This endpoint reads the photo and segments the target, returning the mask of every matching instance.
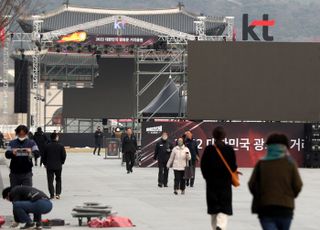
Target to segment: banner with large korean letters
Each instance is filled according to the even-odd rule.
[[[266,153],[265,142],[269,134],[276,132],[286,134],[290,140],[290,153],[297,162],[300,167],[303,163],[304,145],[304,124],[300,123],[292,123],[266,122],[262,123],[254,122],[235,122],[221,123],[213,122],[173,121],[168,122],[164,121],[160,121],[158,122],[143,122],[142,125],[142,167],[149,167],[156,166],[157,162],[153,160],[155,144],[160,140],[162,130],[163,131],[168,131],[171,142],[175,142],[177,138],[183,135],[186,130],[191,130],[198,143],[198,147],[201,155],[205,147],[213,143],[212,132],[215,127],[222,126],[225,128],[227,135],[225,142],[232,146],[235,150],[239,167],[253,167],[259,159],[263,157]]]

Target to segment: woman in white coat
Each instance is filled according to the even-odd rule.
[[[182,137],[181,136],[178,140],[178,144],[177,146],[173,148],[170,158],[167,164],[168,169],[169,168],[173,165],[174,175],[174,194],[177,195],[179,189],[181,190],[181,194],[184,195],[185,193],[185,182],[184,175],[187,164],[191,159],[191,155],[189,149],[184,145],[184,141]]]

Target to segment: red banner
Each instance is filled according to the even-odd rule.
[[[304,124],[280,123],[253,123],[239,122],[227,123],[205,122],[199,122],[186,121],[182,122],[146,122],[142,124],[142,167],[151,167],[156,165],[156,163],[153,159],[154,150],[156,142],[159,140],[162,131],[168,131],[172,141],[183,135],[185,131],[190,130],[193,132],[194,136],[198,143],[198,147],[201,155],[206,146],[213,143],[212,132],[215,127],[219,126],[223,126],[227,133],[227,137],[225,141],[235,149],[239,167],[253,167],[259,159],[266,154],[265,142],[268,136],[269,135],[274,132],[286,134],[289,137],[291,146],[290,153],[301,167],[303,162],[304,136]]]

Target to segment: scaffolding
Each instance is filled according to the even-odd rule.
[[[40,126],[40,113],[41,101],[44,101],[44,111],[45,121],[44,126],[49,125],[51,121],[46,118],[46,109],[51,106],[61,106],[49,104],[53,101],[46,99],[46,89],[52,85],[60,82],[56,79],[47,77],[51,74],[59,76],[64,73],[66,79],[60,88],[59,95],[64,87],[71,87],[67,81],[68,77],[78,70],[81,65],[75,66],[69,66],[61,60],[62,65],[56,64],[41,71],[41,59],[47,52],[52,42],[61,36],[81,30],[85,30],[113,23],[120,18],[128,24],[153,33],[158,36],[159,41],[165,42],[167,46],[165,50],[159,51],[152,49],[144,49],[138,48],[135,50],[136,70],[135,76],[136,84],[136,105],[135,118],[149,120],[155,117],[157,113],[157,110],[150,116],[144,117],[140,99],[161,76],[171,77],[178,87],[180,98],[186,96],[187,92],[186,88],[187,82],[187,49],[188,41],[232,41],[233,35],[234,17],[229,17],[221,18],[219,22],[226,22],[226,28],[222,35],[216,36],[206,36],[206,23],[208,19],[202,16],[198,17],[195,23],[195,35],[164,27],[131,17],[123,15],[114,15],[108,17],[69,27],[49,32],[42,33],[41,28],[42,22],[38,16],[33,17],[33,31],[31,34],[25,33],[15,33],[11,34],[11,43],[18,42],[26,42],[27,47],[23,54],[32,56],[32,90],[31,103],[32,101],[30,120],[33,128]],[[160,65],[160,71],[145,71],[143,66],[152,65]],[[140,80],[143,76],[148,78],[148,83],[142,86]],[[41,79],[44,83],[44,95],[41,94],[40,85]],[[91,88],[96,71],[92,69],[91,82]],[[185,115],[180,109],[178,117],[184,119]],[[160,110],[173,95],[172,95],[157,109]],[[9,46],[4,62],[9,60]],[[42,78],[43,73],[46,77]],[[10,39],[6,42],[10,43]],[[4,84],[6,79],[3,79]],[[3,89],[5,90],[5,83]],[[6,106],[3,111],[7,108]]]
[[[5,118],[8,114],[8,99],[9,81],[9,72],[8,74],[9,68],[9,60],[10,53],[9,55],[10,49],[10,38],[7,37],[9,36],[5,36],[5,39],[3,45],[3,72],[1,82],[2,80],[3,98],[3,109],[2,107],[3,118]],[[3,123],[7,124],[7,121],[4,119]],[[5,28],[5,31],[7,31],[7,28]]]

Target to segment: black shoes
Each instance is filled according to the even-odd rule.
[[[216,227],[216,230],[223,230],[219,227]]]
[[[167,183],[166,185],[165,183],[164,187],[168,187]]]
[[[175,189],[174,194],[177,195],[178,195],[178,193]]]
[[[42,223],[41,222],[37,222],[36,225],[35,229],[40,230],[42,229]]]
[[[21,229],[34,229],[35,225],[35,223],[33,222],[29,223],[27,223],[22,227],[19,228]]]
[[[158,184],[158,187],[161,188],[163,187],[162,184]]]

